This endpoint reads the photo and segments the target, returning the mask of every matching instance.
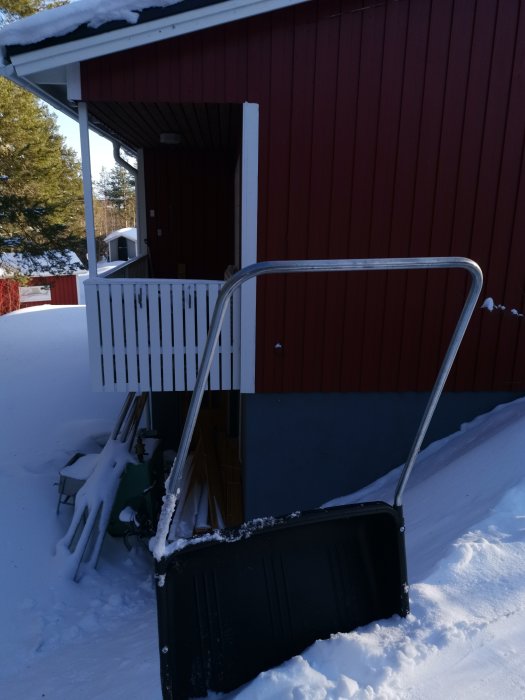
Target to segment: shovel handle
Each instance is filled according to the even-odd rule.
[[[455,357],[481,290],[483,279],[481,270],[475,262],[465,257],[423,257],[419,258],[391,258],[271,261],[256,263],[240,270],[225,282],[218,296],[210,325],[209,331],[174,465],[166,483],[167,498],[165,498],[159,521],[159,526],[153,545],[156,557],[161,556],[164,545],[158,539],[166,537],[184,479],[184,467],[222,325],[231,296],[241,285],[258,276],[289,273],[324,272],[349,272],[370,271],[452,269],[460,268],[468,271],[471,277],[471,287],[426,407],[413,444],[396,489],[395,505],[401,508],[403,492]]]

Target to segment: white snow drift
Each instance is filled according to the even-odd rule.
[[[98,571],[86,574],[78,585],[65,578],[55,556],[55,545],[67,528],[70,511],[66,508],[55,516],[57,471],[73,450],[91,452],[109,430],[123,396],[90,393],[84,308],[41,307],[0,317],[2,459],[0,470],[0,493],[2,572],[0,579],[0,697],[15,700],[42,698],[49,700],[157,700],[161,697],[158,667],[155,602],[150,556],[144,549],[128,553],[119,541],[106,540]],[[351,633],[337,633],[275,669],[270,670],[228,697],[240,700],[391,700],[475,700],[499,698],[525,699],[525,664],[521,661],[525,642],[525,400],[520,400],[480,417],[454,435],[427,448],[418,460],[405,497],[411,613],[406,620],[381,621]],[[392,473],[359,494],[337,500],[392,499],[397,473]]]

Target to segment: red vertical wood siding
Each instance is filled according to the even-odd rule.
[[[348,0],[318,0],[269,14],[88,62],[82,65],[82,90],[86,100],[114,102],[257,102],[260,106],[258,259],[274,258],[457,255],[473,257],[486,274],[485,296],[523,312],[525,306],[524,165],[525,123],[525,14],[520,0],[388,0],[382,4]],[[311,278],[264,279],[258,286],[256,387],[260,391],[372,391],[429,389],[467,285],[464,273],[372,274]],[[525,386],[525,322],[514,315],[477,311],[448,385],[451,390],[523,390]]]
[[[78,304],[77,286],[77,280],[75,275],[64,275],[66,276],[44,277],[35,277],[31,278],[31,285],[38,286],[50,285],[51,289],[51,300],[47,302],[34,302],[20,303],[22,308],[33,306],[48,304],[57,305],[74,305]]]

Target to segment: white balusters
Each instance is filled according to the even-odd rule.
[[[96,278],[86,282],[86,297],[92,378],[97,389],[108,391],[186,391],[193,389],[211,317],[222,282],[201,280],[169,280]],[[209,385],[211,389],[239,389],[239,369],[240,338],[238,312],[239,304],[235,297],[225,322],[210,375]]]

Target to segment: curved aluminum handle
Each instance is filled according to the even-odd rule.
[[[166,482],[166,495],[160,517],[157,532],[152,542],[152,550],[157,560],[163,556],[171,522],[184,476],[184,468],[212,361],[229,300],[236,289],[249,280],[258,276],[283,273],[392,270],[466,269],[471,275],[471,287],[426,407],[412,447],[398,483],[395,496],[395,505],[401,507],[404,490],[436,406],[482,287],[483,277],[480,267],[470,259],[461,257],[428,257],[424,258],[395,258],[273,261],[257,263],[242,269],[225,282],[217,299],[209,331],[174,466]]]

